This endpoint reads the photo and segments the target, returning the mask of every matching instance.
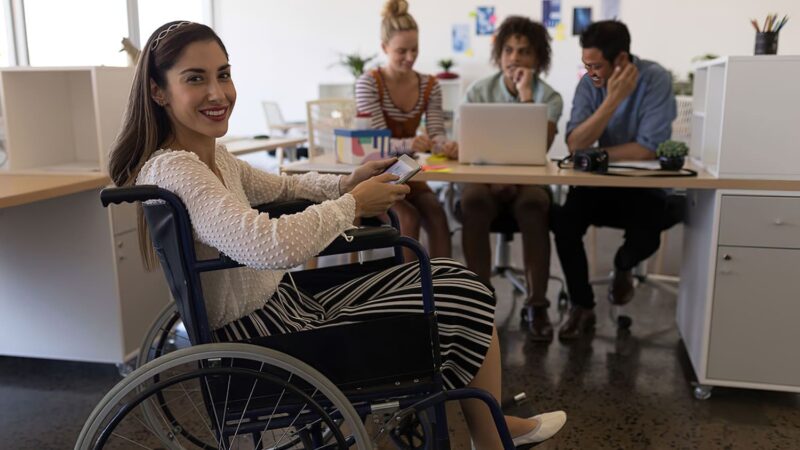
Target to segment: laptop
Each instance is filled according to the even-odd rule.
[[[534,165],[545,165],[547,161],[547,105],[542,104],[498,103],[466,103],[459,106],[458,123],[459,162],[473,164]]]

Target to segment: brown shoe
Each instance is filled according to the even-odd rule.
[[[521,311],[523,322],[528,328],[530,339],[534,341],[547,342],[552,340],[554,333],[552,325],[548,313],[548,308],[545,306],[535,306],[525,305]]]
[[[620,306],[629,303],[633,298],[635,289],[632,271],[615,270],[612,283],[609,285],[608,298],[611,304]]]
[[[559,330],[559,339],[564,340],[571,340],[579,338],[583,334],[593,330],[596,322],[596,317],[593,309],[584,308],[579,306],[573,306],[570,310],[568,319]]]

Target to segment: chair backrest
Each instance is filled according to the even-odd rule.
[[[101,200],[103,204],[130,202],[138,201],[142,202],[144,213],[151,239],[178,311],[183,322],[192,345],[211,343],[212,339],[200,278],[202,272],[240,267],[240,264],[222,255],[218,259],[206,260],[198,260],[196,255],[190,219],[184,204],[178,196],[169,191],[156,186],[140,185],[131,187],[106,189],[101,192]]]
[[[676,96],[677,115],[672,124],[672,134],[671,139],[684,142],[689,143],[691,135],[691,125],[693,109],[692,101],[694,100],[689,96]]]
[[[264,112],[268,130],[272,131],[273,128],[285,125],[286,123],[283,117],[280,107],[278,103],[273,101],[262,101],[262,107]]]
[[[323,153],[335,153],[335,143],[334,128],[349,128],[356,116],[356,106],[354,99],[340,98],[337,99],[324,99],[314,100],[306,102],[307,112],[307,117],[309,152],[309,156],[317,156]]]

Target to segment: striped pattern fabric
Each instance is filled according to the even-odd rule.
[[[217,341],[235,341],[261,336],[280,334],[382,318],[404,313],[419,313],[423,310],[420,276],[417,262],[412,262],[390,268],[380,272],[369,274],[312,295],[306,294],[300,286],[296,291],[291,283],[281,283],[277,291],[264,307],[215,331]],[[495,300],[492,291],[461,264],[448,258],[431,259],[434,295],[436,305],[444,383],[447,389],[466,387],[481,367],[492,337]]]
[[[417,103],[412,110],[405,112],[395,105],[384,82],[383,99],[379,97],[377,82],[370,73],[366,73],[358,78],[356,85],[356,105],[358,111],[370,113],[371,117],[371,125],[373,129],[388,128],[383,115],[384,111],[391,119],[401,122],[417,117],[423,107],[423,96],[430,76],[417,73],[419,84],[419,95]],[[442,92],[441,87],[437,81],[433,79],[433,84],[427,108],[424,112],[427,134],[432,138],[436,136],[445,137],[445,132],[442,107]]]

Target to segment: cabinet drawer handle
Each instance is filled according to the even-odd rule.
[[[784,224],[783,220],[781,218],[777,218],[773,221],[774,225],[775,225],[779,226]]]
[[[733,258],[728,254],[726,254],[723,256],[723,260],[728,261],[729,261]]]

